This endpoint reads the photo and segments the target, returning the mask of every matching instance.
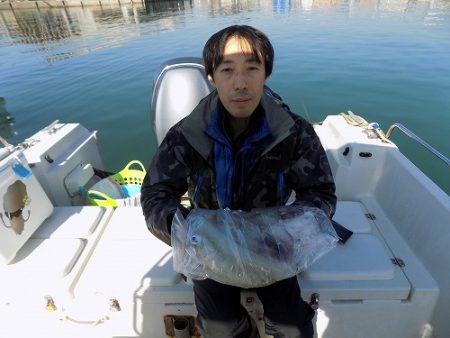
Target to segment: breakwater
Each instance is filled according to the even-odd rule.
[[[48,9],[55,8],[74,7],[97,6],[116,6],[134,4],[139,4],[144,5],[147,0],[42,0],[34,1],[26,0],[22,1],[14,0],[9,0],[0,2],[0,10],[33,9]]]

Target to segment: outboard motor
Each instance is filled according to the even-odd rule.
[[[153,120],[157,144],[161,143],[167,132],[171,127],[191,112],[200,101],[212,91],[214,87],[208,81],[201,58],[188,57],[184,58],[179,58],[170,60],[163,64],[159,73],[154,83],[153,88],[151,107],[151,117]]]

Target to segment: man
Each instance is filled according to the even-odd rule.
[[[246,210],[284,205],[291,194],[295,191],[295,204],[319,207],[331,218],[335,209],[335,186],[326,156],[319,139],[310,124],[300,117],[290,112],[288,107],[272,92],[265,87],[265,81],[272,72],[274,53],[271,43],[263,33],[251,26],[230,26],[216,33],[204,44],[203,57],[207,76],[216,89],[199,103],[192,113],[170,129],[156,153],[142,187],[142,205],[149,230],[156,236],[170,245],[171,222],[177,208],[187,217],[189,210],[180,204],[181,196],[187,191],[192,207],[214,209],[225,208]],[[198,323],[204,337],[259,337],[254,323],[240,304],[240,288],[207,280],[193,280]],[[255,290],[264,307],[265,333],[278,337],[312,337],[314,312],[308,304],[302,300],[297,278],[293,277]]]

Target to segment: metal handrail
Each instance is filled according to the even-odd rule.
[[[394,124],[390,126],[386,134],[386,138],[389,139],[394,129],[397,128],[403,132],[403,133],[411,138],[417,142],[441,160],[449,167],[450,167],[450,160],[426,142],[419,137],[406,127],[403,125],[399,123],[394,123]]]

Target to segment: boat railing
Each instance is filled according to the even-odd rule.
[[[412,139],[417,142],[426,149],[441,160],[449,167],[450,167],[450,160],[445,156],[425,141],[423,140],[413,132],[409,129],[400,123],[393,123],[389,128],[386,134],[386,138],[389,139],[394,129],[398,129],[404,133],[406,135]]]

